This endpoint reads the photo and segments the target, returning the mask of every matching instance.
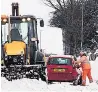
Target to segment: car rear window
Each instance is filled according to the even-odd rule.
[[[54,58],[49,58],[48,62],[48,66],[49,64],[53,64],[66,65],[72,65],[72,59],[70,58],[56,57],[52,57]]]

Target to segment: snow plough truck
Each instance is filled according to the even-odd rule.
[[[8,16],[9,15],[1,15],[1,62],[2,60],[1,67],[1,75],[10,81],[12,81],[14,79],[26,78],[30,78],[34,79],[34,78],[38,79],[43,76],[44,72],[44,68],[45,63],[43,59],[43,53],[40,52],[39,47],[39,42],[38,38],[37,25],[38,21],[37,20],[39,19],[32,15],[19,15],[19,4],[17,3],[12,3],[12,15]],[[39,24],[40,22],[40,27],[44,27],[44,23],[43,19],[40,18],[40,19]]]

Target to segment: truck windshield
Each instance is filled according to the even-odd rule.
[[[52,57],[54,58],[50,58],[48,62],[48,65],[52,64],[63,65],[72,65],[72,59],[68,58],[58,57]]]
[[[10,29],[10,33],[11,41],[25,41],[23,42],[28,43],[28,34],[31,35],[32,38],[34,35],[34,21],[33,23],[34,20],[30,22],[25,22],[18,20],[11,20]],[[7,41],[8,41],[9,32],[8,28],[9,30],[8,26],[9,27],[7,22],[2,24],[1,24],[2,38],[2,44],[3,44]]]

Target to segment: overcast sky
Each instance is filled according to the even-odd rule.
[[[42,49],[45,49],[45,51],[51,53],[51,52],[54,53],[62,54],[63,53],[62,49],[63,51],[62,40],[62,33],[61,29],[49,27],[48,25],[50,24],[48,22],[50,18],[50,14],[49,12],[53,11],[53,9],[43,4],[42,0],[1,0],[1,14],[6,14],[11,15],[11,3],[14,2],[18,2],[19,4],[20,9],[19,10],[20,15],[21,15],[25,14],[23,15],[29,14],[34,15],[38,18],[39,16],[39,18],[43,18],[43,19],[45,23],[45,27],[43,28],[39,28],[38,26],[38,35],[40,32],[41,29],[41,45]]]

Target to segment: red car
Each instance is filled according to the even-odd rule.
[[[55,56],[50,56],[48,59],[46,67],[47,67],[46,70],[47,77],[46,80],[49,84],[49,82],[58,81],[72,81],[76,79],[77,75],[77,74],[76,70],[73,66],[74,61],[73,56],[69,55],[63,55],[61,56],[57,55],[53,55]]]

